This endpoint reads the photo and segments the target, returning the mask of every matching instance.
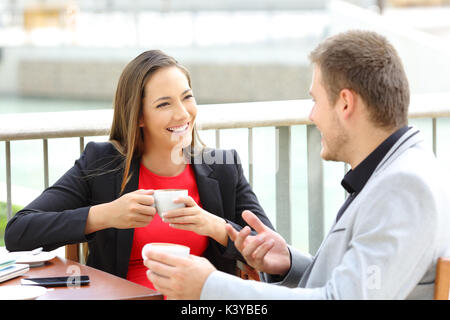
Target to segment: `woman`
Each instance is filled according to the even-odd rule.
[[[227,157],[219,150],[206,149],[199,139],[195,126],[197,109],[188,71],[175,60],[159,50],[143,52],[126,66],[119,80],[114,102],[114,114],[109,142],[87,144],[84,152],[69,171],[35,200],[13,217],[6,227],[5,238],[6,248],[11,251],[28,250],[41,246],[48,251],[67,244],[89,241],[88,265],[144,285],[152,287],[146,276],[141,254],[142,247],[148,242],[169,242],[187,245],[191,248],[191,253],[208,258],[217,269],[230,273],[235,273],[235,259],[243,259],[225,233],[225,222],[232,223],[239,231],[245,224],[240,215],[244,209],[251,210],[267,225],[273,228],[246,180],[236,151],[227,152]],[[178,200],[187,207],[167,213],[163,222],[155,210],[153,194],[154,189],[188,189],[188,196]]]

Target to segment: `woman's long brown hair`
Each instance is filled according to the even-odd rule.
[[[114,112],[112,126],[110,132],[109,140],[124,158],[123,166],[124,170],[121,186],[121,194],[124,190],[126,185],[131,177],[130,170],[131,162],[134,157],[139,157],[143,154],[144,148],[144,142],[142,130],[139,126],[139,121],[142,111],[142,102],[144,95],[144,89],[148,80],[157,70],[168,67],[174,66],[180,69],[186,76],[190,87],[192,88],[190,76],[188,70],[171,57],[159,50],[151,50],[142,53],[130,62],[125,67],[119,79],[114,100]],[[200,140],[195,125],[192,134],[191,150],[198,146],[204,146]]]

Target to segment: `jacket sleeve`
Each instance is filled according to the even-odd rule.
[[[286,287],[293,288],[298,287],[301,279],[303,275],[308,268],[313,263],[313,257],[308,253],[304,253],[289,244],[288,246],[291,262],[291,267],[288,272],[285,276],[273,275],[268,274],[260,272],[261,281],[274,284],[281,285]]]
[[[90,195],[90,189],[86,173],[89,169],[89,165],[96,157],[95,143],[89,143],[79,159],[75,161],[74,166],[65,173],[55,184],[43,191],[41,195],[20,211],[8,222],[5,232],[5,244],[8,251],[15,251],[30,250],[42,246],[46,251],[53,250],[66,244],[84,242],[88,240],[84,233],[86,222],[90,207],[89,201]]]
[[[386,178],[373,188],[377,190],[364,204],[364,208],[359,211],[358,219],[352,227],[354,234],[340,264],[334,267],[328,279],[323,279],[323,285],[290,288],[286,287],[286,281],[279,285],[243,280],[215,270],[207,279],[202,290],[201,299],[369,299],[405,299],[419,283],[429,268],[435,269],[433,257],[437,249],[438,236],[437,231],[441,222],[448,226],[446,212],[438,204],[438,198],[432,193],[432,188],[420,178],[410,174],[399,174]],[[296,282],[307,264],[308,259],[299,259],[300,265],[295,267],[293,271],[300,270],[292,278],[291,284]]]
[[[264,211],[250,185],[244,175],[240,159],[236,151],[233,149],[236,170],[237,174],[236,196],[235,213],[235,220],[233,221],[226,219],[227,223],[231,224],[238,231],[248,224],[242,219],[242,212],[245,210],[249,210],[255,214],[264,224],[274,230],[274,228]],[[236,248],[233,241],[229,240],[224,255],[228,257],[245,261],[245,260]],[[256,232],[252,230],[252,234],[256,234]]]

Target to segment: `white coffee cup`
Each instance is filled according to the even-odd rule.
[[[161,217],[164,213],[174,209],[186,207],[184,203],[173,203],[174,200],[180,197],[188,197],[188,190],[182,189],[158,189],[154,191],[153,196],[155,200],[154,206]]]
[[[145,253],[151,250],[152,251],[162,252],[182,257],[188,257],[190,252],[190,248],[186,246],[177,244],[169,243],[149,243],[145,245],[144,246],[141,253],[144,260],[145,258],[146,260],[146,255]]]

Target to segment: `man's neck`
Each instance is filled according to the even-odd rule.
[[[358,131],[354,133],[354,139],[352,145],[352,151],[350,149],[348,162],[353,170],[356,167],[384,141],[399,128],[383,128],[377,127],[371,126],[373,127],[367,127]]]

